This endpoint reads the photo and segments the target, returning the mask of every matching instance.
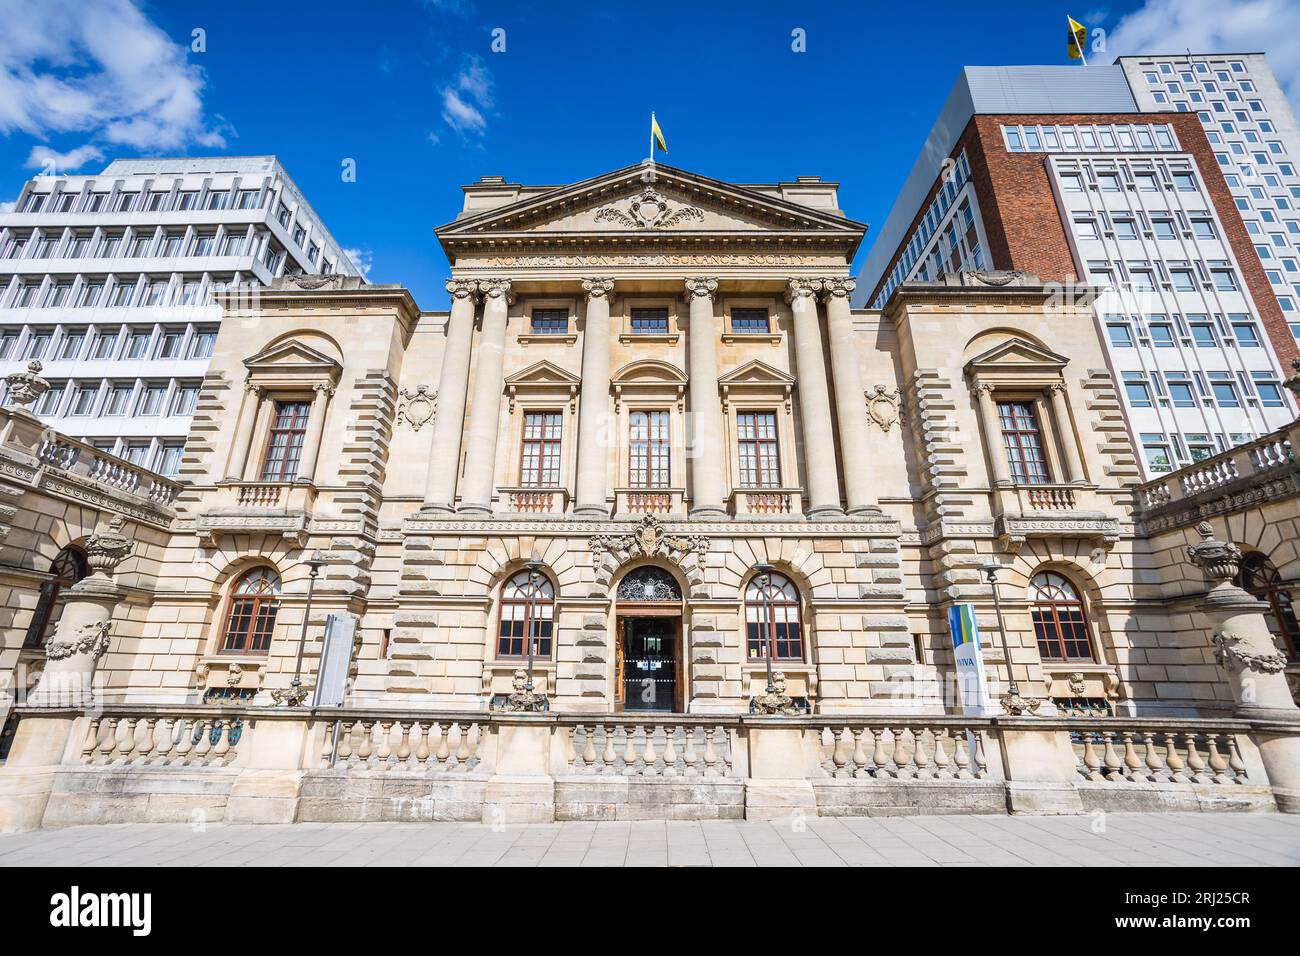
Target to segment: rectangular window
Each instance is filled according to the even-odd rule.
[[[531,312],[530,333],[534,335],[562,335],[568,332],[569,318],[567,309],[536,309]]]
[[[1004,448],[1007,456],[1013,482],[1019,484],[1036,484],[1047,483],[1049,479],[1035,408],[1031,402],[998,402],[997,407]]]
[[[558,411],[533,411],[525,413],[523,428],[521,450],[520,485],[524,487],[556,487],[559,483],[562,428],[562,413]]]
[[[189,359],[202,359],[211,357],[217,334],[216,329],[211,327],[197,328],[191,342],[189,352]]]
[[[731,315],[731,329],[733,333],[767,333],[771,332],[768,310],[764,308],[733,308]]]
[[[632,334],[668,334],[668,310],[664,308],[632,308],[630,319],[630,326]]]
[[[101,360],[112,358],[115,352],[120,332],[117,328],[98,329],[94,350],[93,358]]]
[[[99,390],[98,384],[76,385],[72,404],[68,414],[78,416],[89,416],[93,410]]]
[[[8,360],[18,341],[20,333],[17,331],[7,330],[0,334],[0,360]]]
[[[152,337],[152,330],[132,329],[129,334],[126,347],[122,357],[126,360],[140,360],[148,358],[148,351],[149,343]]]
[[[183,329],[168,328],[163,330],[159,345],[157,357],[161,359],[170,359],[179,358],[185,333]]]
[[[1209,372],[1211,390],[1215,399],[1220,406],[1227,407],[1239,407],[1240,401],[1236,386],[1232,380],[1231,374],[1226,372]]]
[[[167,442],[161,446],[157,471],[165,477],[175,478],[179,471],[183,449],[183,443],[177,442]]]
[[[297,476],[310,410],[310,403],[298,401],[277,401],[274,405],[272,427],[269,434],[261,477],[261,481],[293,481]]]
[[[134,386],[130,384],[114,384],[111,388],[109,395],[101,411],[101,416],[107,416],[112,417],[125,415],[129,407],[130,399],[134,390]]]
[[[23,359],[30,361],[43,358],[53,336],[53,329],[31,329]]]
[[[157,416],[161,414],[167,391],[167,384],[146,384],[141,394],[137,411],[139,416]]]
[[[1255,389],[1260,399],[1261,404],[1265,407],[1286,407],[1279,383],[1271,372],[1264,372],[1253,372],[1252,377]]]
[[[669,414],[668,410],[636,410],[629,414],[629,485],[634,488],[666,488],[670,486],[670,437]]]
[[[1152,433],[1148,434],[1144,433],[1140,436],[1142,444],[1144,456],[1150,470],[1155,473],[1165,473],[1173,470],[1169,444],[1164,435]]]
[[[742,487],[759,488],[766,487],[773,488],[781,486],[776,412],[768,411],[740,412],[737,416],[740,483]]]
[[[79,356],[86,339],[86,329],[70,328],[65,330],[58,352],[58,359],[63,360],[76,360]]]
[[[173,416],[184,416],[191,415],[196,407],[199,390],[198,385],[182,385],[177,387],[174,393],[169,414]]]

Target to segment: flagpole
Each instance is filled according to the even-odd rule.
[[[1082,65],[1086,67],[1087,63],[1085,55],[1077,35],[1074,30],[1072,17],[1067,14],[1067,30],[1077,50],[1078,50]]]
[[[654,163],[654,133],[655,115],[652,110],[652,122],[649,133],[649,159],[652,172],[653,171]]]

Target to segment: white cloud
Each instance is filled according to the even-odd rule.
[[[22,132],[43,140],[54,134],[83,133],[102,143],[127,146],[142,150],[179,150],[193,144],[209,147],[225,146],[224,135],[205,118],[201,99],[205,81],[199,67],[187,61],[188,47],[178,43],[151,22],[132,0],[0,0],[0,135]]]
[[[2,201],[0,204],[0,214],[12,213],[16,207],[16,201]]]
[[[450,127],[463,135],[472,134],[480,135],[486,131],[487,121],[485,114],[493,105],[492,84],[491,74],[476,57],[469,57],[451,85],[442,89],[442,118]]]
[[[35,146],[29,154],[26,165],[30,168],[41,169],[55,175],[76,171],[89,162],[102,160],[105,154],[98,148],[89,144],[61,153],[45,146]]]
[[[373,253],[370,249],[345,248],[341,251],[350,260],[362,277],[368,281],[370,272],[373,266]]]
[[[1300,5],[1291,0],[1149,0],[1142,8],[1122,18],[1108,36],[1108,53],[1118,56],[1145,53],[1183,54],[1189,49],[1193,54],[1265,52],[1283,90],[1293,97],[1300,94]]]

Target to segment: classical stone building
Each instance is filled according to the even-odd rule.
[[[865,811],[868,806],[1057,809],[1102,805],[1103,780],[1154,786],[1156,805],[1271,805],[1291,790],[1291,699],[1269,704],[1270,737],[1242,718],[1242,690],[1216,662],[1215,614],[1248,614],[1275,684],[1285,660],[1266,635],[1269,620],[1295,654],[1286,590],[1299,562],[1279,521],[1243,515],[1239,537],[1273,561],[1269,618],[1257,602],[1198,610],[1210,587],[1179,549],[1197,540],[1181,491],[1143,487],[1085,295],[1065,299],[1029,275],[968,273],[899,288],[881,311],[852,310],[850,264],[866,229],[838,209],[836,185],[816,178],[742,187],[667,167],[635,166],[563,187],[528,187],[490,176],[465,188],[465,212],[437,233],[452,267],[450,314],[422,313],[406,290],[337,276],[284,278],[222,323],[176,484],[130,468],[106,491],[116,461],[11,414],[14,464],[0,476],[13,503],[0,559],[8,592],[4,668],[59,647],[21,714],[11,765],[0,776],[0,824],[115,818],[131,795],[152,794],[153,819],[200,808],[249,819],[601,816]],[[947,612],[957,603],[974,604],[995,696],[1016,681],[1003,717],[960,717]],[[283,705],[317,686],[326,620],[356,629],[341,670],[343,710]],[[1269,437],[1270,502],[1294,523],[1295,466],[1287,435]],[[114,797],[94,796],[97,774],[116,768]],[[156,777],[174,772],[188,782],[162,797]],[[996,568],[1007,660],[987,568]],[[454,774],[432,789],[411,769]]]

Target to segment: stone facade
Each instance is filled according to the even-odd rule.
[[[566,187],[530,188],[487,179],[467,187],[465,214],[437,232],[452,265],[450,314],[421,313],[405,289],[339,277],[283,279],[261,296],[258,310],[223,321],[176,486],[131,474],[131,493],[74,506],[49,436],[31,438],[2,474],[10,513],[0,561],[8,593],[2,665],[13,667],[48,562],[119,513],[136,545],[117,565],[109,642],[91,669],[100,716],[79,718],[82,735],[27,743],[24,763],[74,761],[60,785],[80,794],[102,762],[155,767],[185,743],[204,752],[178,761],[226,787],[222,807],[311,807],[309,815],[363,796],[344,769],[383,770],[396,760],[491,772],[446,797],[470,816],[528,818],[525,804],[555,815],[692,814],[696,802],[767,816],[799,807],[836,811],[919,804],[900,790],[842,792],[841,770],[897,763],[904,778],[962,782],[1000,781],[972,804],[1079,809],[1089,798],[1056,792],[1076,772],[1065,718],[1228,719],[1239,702],[1214,657],[1210,622],[1192,607],[1209,589],[1176,550],[1187,545],[1186,521],[1162,517],[1160,492],[1142,487],[1087,301],[1060,301],[1032,275],[984,274],[899,289],[882,312],[849,309],[849,266],[865,229],[838,211],[834,185],[815,179],[743,188],[665,167],[634,167]],[[1009,672],[1038,707],[1046,750],[1016,724],[947,725],[959,713],[947,612],[957,601],[974,604],[995,699]],[[776,662],[800,722],[793,738],[744,716],[770,680],[753,616],[776,612],[746,596],[778,579],[800,643]],[[314,688],[329,615],[356,622],[342,722],[318,711],[300,721],[272,701],[291,684],[302,642],[302,682]],[[1085,654],[1045,659],[1035,633],[1033,580],[1049,572],[1078,590]],[[630,754],[656,778],[713,766],[719,778],[700,799],[661,788],[628,811],[627,780],[578,793],[556,782],[565,772],[604,772]],[[502,619],[525,578],[552,609],[549,652],[504,654]],[[235,599],[258,568],[280,581],[266,649],[231,648]],[[631,415],[655,411],[665,425],[657,482],[633,480]],[[1243,513],[1226,528],[1295,575],[1296,552],[1287,530]],[[1009,403],[1034,419],[1044,480],[1028,482],[1004,445]],[[648,652],[629,636],[651,621],[664,697],[631,699],[627,674]],[[522,670],[551,713],[487,717],[522,688]],[[297,469],[268,478],[284,421],[296,415]],[[535,468],[520,449],[543,412],[558,442]],[[760,413],[776,438],[760,466],[740,442]],[[1002,653],[987,566],[996,566],[1010,660]],[[84,801],[55,822],[114,817]],[[1294,488],[1272,505],[1294,523]],[[312,552],[324,562],[307,598]],[[221,776],[239,753],[240,784]],[[1262,758],[1247,745],[1241,774]]]

